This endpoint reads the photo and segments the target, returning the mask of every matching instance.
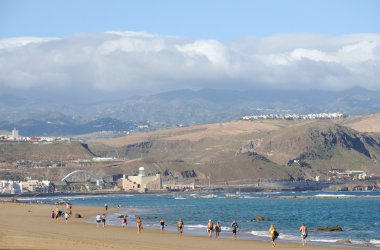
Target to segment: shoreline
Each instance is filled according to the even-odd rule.
[[[64,223],[64,218],[59,218],[56,220],[51,218],[50,213],[58,206],[49,204],[21,203],[12,203],[2,202],[0,206],[2,213],[0,213],[0,249],[7,249],[102,249],[106,248],[119,249],[170,249],[174,250],[185,249],[246,249],[253,248],[265,250],[272,249],[268,236],[268,241],[261,241],[250,239],[239,238],[235,241],[228,237],[226,232],[224,237],[218,239],[186,232],[186,224],[184,235],[180,238],[177,233],[169,231],[161,233],[159,229],[145,228],[142,233],[137,234],[136,229],[132,227],[123,228],[120,226],[114,226],[108,225],[104,228],[97,228],[95,224],[90,222],[95,221],[95,215],[100,212],[104,212],[104,208],[97,207],[73,206],[73,215],[79,213],[84,218],[69,218],[68,223]],[[322,249],[353,249],[353,247],[342,244],[338,246],[316,245],[314,243],[306,247],[317,250]],[[292,243],[279,240],[276,247],[282,249],[290,249],[305,248],[299,243]],[[106,212],[110,215],[118,212],[116,208],[111,208]],[[129,225],[134,225],[134,219],[129,219]],[[370,247],[358,246],[357,248],[371,249]],[[59,208],[64,208],[64,206],[59,206]]]

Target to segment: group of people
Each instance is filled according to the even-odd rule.
[[[218,221],[214,227],[213,221],[209,218],[207,225],[207,232],[209,237],[212,238],[215,230],[215,238],[220,238],[220,233],[222,229],[221,225]],[[273,224],[271,224],[269,229],[269,233],[271,240],[273,247],[277,246],[275,242],[279,235],[279,233]],[[308,233],[308,228],[303,223],[299,229],[301,236],[302,241],[302,245],[306,245],[307,241]],[[230,225],[232,232],[232,239],[236,240],[239,226],[236,220],[233,220]],[[106,222],[106,213],[103,213],[101,216],[100,213],[96,216],[97,228],[101,223],[105,228]],[[180,236],[182,236],[184,228],[184,223],[181,217],[177,222],[177,230]],[[143,228],[142,218],[139,216],[137,216],[135,221],[138,234]],[[127,215],[121,215],[121,224],[123,228],[127,226]],[[161,216],[159,223],[162,232],[164,232],[164,229],[167,225],[164,219]],[[108,206],[109,205],[105,204],[105,211],[108,211]],[[54,215],[56,211],[52,211]],[[66,217],[67,212],[64,216]]]
[[[52,210],[51,217],[53,219],[57,219],[62,216],[63,218],[64,216],[65,222],[66,224],[67,222],[69,217],[72,212],[71,213],[71,209],[70,207],[70,211],[69,213],[63,209],[59,210],[58,207],[54,210]]]
[[[304,246],[307,244],[308,230],[305,224],[302,223],[301,228],[300,226],[299,231],[301,235],[301,237],[302,245]],[[275,240],[278,238],[279,234],[274,225],[272,224],[271,223],[269,230],[270,238],[271,236],[272,246],[275,247],[276,245]]]

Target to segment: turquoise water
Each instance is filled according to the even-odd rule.
[[[120,220],[116,217],[121,214],[129,214],[129,226],[134,226],[134,216],[142,216],[144,227],[159,228],[160,217],[164,217],[168,225],[168,230],[175,230],[175,226],[179,217],[183,218],[185,225],[185,233],[200,234],[206,235],[206,226],[208,219],[212,219],[215,224],[218,220],[222,225],[222,237],[231,237],[231,231],[229,227],[232,220],[237,220],[239,224],[238,237],[259,240],[269,240],[268,231],[269,226],[272,222],[280,233],[279,241],[300,241],[298,229],[303,222],[309,227],[309,239],[311,244],[322,244],[335,245],[339,241],[350,240],[353,246],[360,246],[367,243],[371,243],[373,249],[380,249],[380,199],[369,199],[368,196],[380,196],[380,192],[355,192],[321,193],[309,192],[285,193],[219,193],[215,194],[193,193],[117,195],[44,198],[33,199],[37,202],[54,202],[62,199],[75,205],[98,206],[101,213],[106,202],[111,208],[119,203],[121,208],[119,213],[107,215],[110,224],[120,225]],[[287,199],[273,198],[280,196],[339,196],[338,198],[314,199]],[[343,228],[344,232],[317,232],[316,227],[333,227],[337,225]],[[271,217],[271,221],[248,221],[257,216]]]

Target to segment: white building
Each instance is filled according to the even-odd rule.
[[[126,191],[132,191],[145,192],[148,190],[152,190],[156,191],[158,190],[162,190],[162,185],[161,176],[162,175],[158,174],[151,176],[146,176],[144,167],[140,167],[139,172],[137,176],[129,176],[123,175],[123,178],[119,179],[118,182],[118,186],[122,189]]]

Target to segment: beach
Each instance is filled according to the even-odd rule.
[[[244,239],[239,239],[235,241],[230,238],[208,238],[206,232],[204,236],[194,235],[187,234],[185,225],[184,235],[180,238],[176,233],[170,232],[161,233],[158,229],[144,229],[139,235],[134,228],[123,228],[120,226],[115,226],[97,227],[94,223],[96,214],[105,212],[103,207],[99,207],[73,206],[73,216],[69,218],[68,223],[65,222],[63,217],[56,219],[51,219],[51,211],[57,207],[56,205],[0,202],[1,211],[0,216],[0,249],[139,249],[143,250],[154,249],[171,249],[175,250],[192,249],[259,249],[263,250],[268,249],[273,249],[269,240],[269,236],[267,242]],[[277,243],[276,249],[301,249],[305,248],[301,244],[289,243],[285,243],[280,240]],[[307,245],[307,249],[352,249],[343,245],[338,247],[316,246]],[[116,212],[116,208],[112,208],[108,210],[109,214]],[[73,218],[78,213],[84,218]],[[127,223],[135,223],[131,217]],[[230,234],[230,232],[224,232],[223,235]],[[66,208],[63,206],[58,206],[58,208]]]

